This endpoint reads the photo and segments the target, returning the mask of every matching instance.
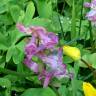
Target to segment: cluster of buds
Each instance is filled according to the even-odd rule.
[[[58,79],[66,77],[71,78],[72,74],[67,71],[66,66],[67,65],[63,64],[62,56],[63,52],[62,48],[56,48],[56,46],[54,45],[58,44],[58,37],[52,32],[47,32],[47,30],[46,29],[42,27],[36,26],[25,27],[25,26],[21,24],[17,24],[17,28],[22,32],[26,34],[30,34],[31,36],[29,39],[28,37],[29,41],[26,45],[25,48],[25,53],[26,57],[24,61],[24,64],[34,72],[38,74],[39,74],[39,78],[40,80],[44,80],[44,82],[43,86],[46,87],[47,87],[51,79],[54,77],[58,78]]]
[[[84,6],[91,9],[86,15],[86,17],[87,17],[89,21],[91,21],[93,25],[96,25],[96,0],[92,0],[92,2],[90,3],[86,2],[85,4],[84,2]]]

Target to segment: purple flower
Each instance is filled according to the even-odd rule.
[[[93,22],[95,22],[96,20],[96,11],[94,10],[90,10],[92,11],[88,12],[86,16],[88,19],[89,20]]]
[[[86,16],[88,19],[89,20],[93,23],[93,26],[95,24],[96,26],[96,0],[92,0],[92,2],[90,3],[87,2],[83,5],[88,8],[88,7],[92,9],[86,14]]]
[[[85,7],[90,8],[91,7],[91,3],[85,2],[84,5]]]
[[[55,46],[58,42],[58,38],[55,34],[51,32],[47,32],[47,30],[45,28],[37,26],[24,27],[23,25],[18,23],[17,26],[17,27],[20,31],[25,33],[28,34],[32,35],[32,37],[27,39],[29,39],[29,42],[26,44],[25,49],[25,53],[26,57],[24,61],[24,64],[26,64],[26,66],[35,72],[39,74],[39,78],[40,80],[44,80],[44,82],[43,86],[46,87],[47,87],[50,82],[51,79],[55,77],[56,78],[60,79],[64,77],[69,77],[68,70],[67,72],[66,66],[67,65],[63,64],[62,57],[63,56],[62,53],[62,48],[56,49]],[[43,69],[43,66],[40,72],[39,70],[39,66],[41,69],[40,64],[42,63],[44,67]],[[34,57],[38,58],[36,60],[38,61],[33,61]],[[36,63],[41,63],[39,64]]]
[[[62,63],[62,49],[57,49],[59,50],[54,50],[56,51],[52,53],[54,54],[45,57],[42,59],[43,61],[47,66],[46,65],[46,70],[42,70],[44,71],[40,74],[39,79],[45,78],[44,83],[43,87],[44,85],[44,87],[48,86],[49,83],[52,78],[55,77],[59,79],[66,77],[68,77],[68,71],[66,69],[66,65]]]
[[[25,34],[30,34],[37,39],[38,39],[38,40],[40,44],[45,46],[47,48],[53,48],[58,42],[58,38],[55,34],[51,32],[47,32],[45,28],[37,26],[32,26],[25,28],[21,23],[20,25],[18,22],[17,27],[21,32],[27,33]]]
[[[33,61],[28,59],[29,58],[25,58],[24,62],[26,65],[28,67],[32,70],[37,73],[39,68],[38,64],[34,62]]]
[[[26,29],[22,24],[18,23],[17,22],[16,27],[22,32],[26,32]]]

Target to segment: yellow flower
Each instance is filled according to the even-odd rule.
[[[74,60],[75,60],[75,61],[80,59],[81,57],[80,50],[78,48],[69,46],[68,45],[64,45],[66,46],[63,46],[63,50],[64,54],[70,57]]]
[[[83,88],[85,96],[96,96],[96,89],[90,84],[91,83],[83,82]]]

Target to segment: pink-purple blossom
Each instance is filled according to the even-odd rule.
[[[86,2],[85,4],[84,2],[84,6],[91,9],[86,15],[86,16],[88,19],[89,20],[94,24],[96,24],[96,0],[92,0],[92,2],[90,3]]]
[[[20,31],[26,33],[24,34],[28,34],[32,35],[32,37],[27,39],[29,39],[29,41],[26,45],[25,48],[25,52],[26,58],[25,56],[24,64],[34,72],[35,72],[39,74],[39,78],[40,80],[44,80],[44,82],[43,86],[46,87],[47,87],[50,81],[53,77],[55,77],[59,79],[64,77],[68,77],[69,75],[65,64],[63,64],[62,55],[63,57],[62,52],[62,48],[57,48],[54,46],[58,44],[58,37],[52,32],[47,32],[47,30],[46,29],[42,27],[36,26],[25,27],[24,25],[18,23],[17,26],[17,27]],[[41,71],[39,71],[39,68],[41,63],[42,63],[44,67],[41,68]],[[35,61],[33,60],[34,56],[37,58],[37,61]],[[40,63],[39,61],[40,59]]]

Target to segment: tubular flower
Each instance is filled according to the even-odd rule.
[[[85,96],[96,96],[96,89],[90,84],[91,83],[83,82],[83,88]]]
[[[46,57],[42,58],[42,60],[47,66],[46,65],[46,70],[43,70],[39,77],[39,79],[45,78],[44,79],[44,86],[43,84],[44,87],[48,86],[48,85],[50,81],[50,78],[51,80],[54,76],[55,77],[59,79],[66,77],[70,77],[71,79],[71,73],[70,75],[66,69],[66,65],[64,63],[63,65],[62,58],[62,49],[57,49],[59,50],[55,50],[52,54],[53,55],[45,56]]]
[[[81,57],[80,50],[78,48],[65,45],[64,47],[63,45],[63,50],[64,54],[70,57],[75,61],[80,59]]]
[[[72,74],[71,74],[67,71],[65,63],[64,65],[62,61],[62,56],[63,50],[61,48],[57,49],[56,50],[55,46],[58,42],[58,38],[55,34],[51,32],[47,32],[45,28],[37,26],[25,27],[21,24],[17,24],[17,27],[20,31],[26,33],[24,34],[29,34],[33,36],[29,38],[29,42],[26,44],[25,48],[25,52],[26,58],[25,56],[24,64],[34,72],[39,74],[39,78],[40,80],[44,80],[44,82],[43,86],[46,87],[47,87],[50,81],[53,77],[55,77],[59,79],[64,77],[68,77],[71,78],[72,76]],[[42,63],[41,65],[38,63]]]
[[[92,0],[92,2],[90,3],[87,2],[83,5],[88,8],[88,7],[92,9],[86,14],[86,17],[89,18],[87,19],[91,21],[93,25],[96,25],[96,0]]]
[[[35,39],[39,41],[39,45],[40,44],[45,46],[45,48],[53,48],[58,42],[58,38],[55,34],[51,32],[47,32],[45,28],[37,26],[24,27],[24,25],[18,23],[17,25],[16,25],[19,30],[24,33],[32,35]]]

